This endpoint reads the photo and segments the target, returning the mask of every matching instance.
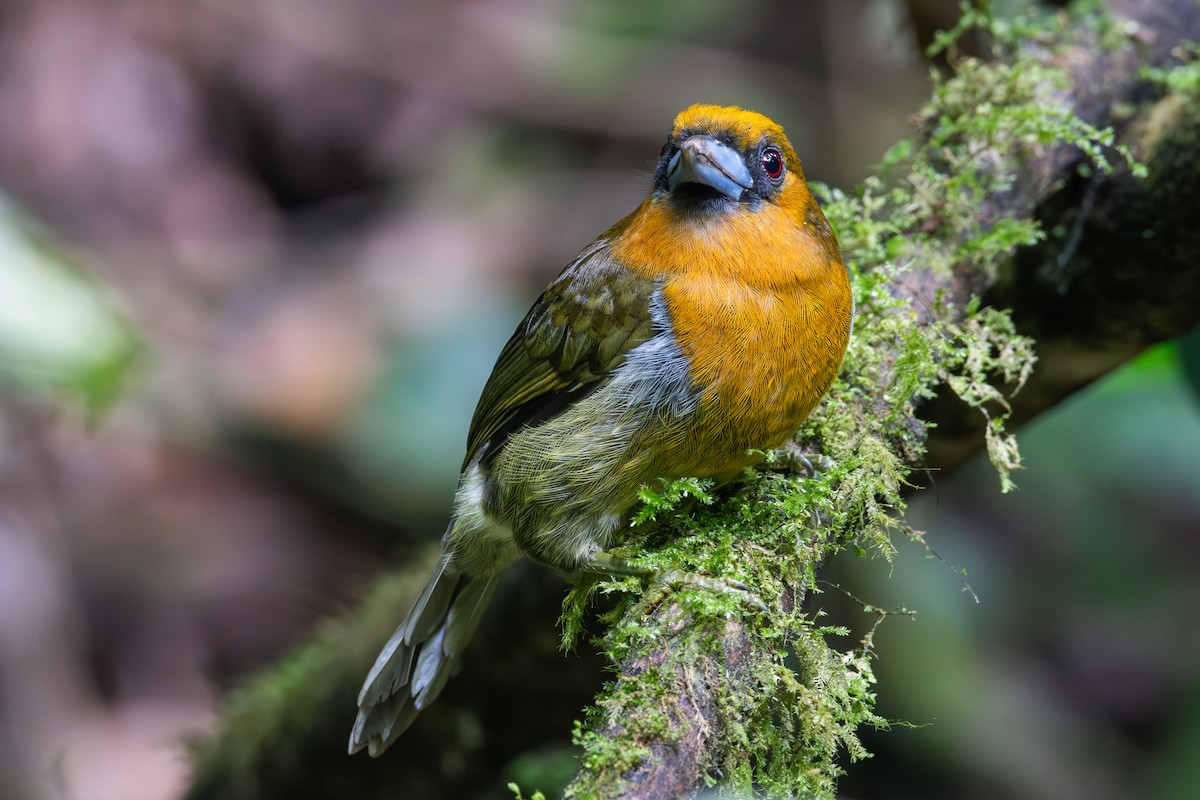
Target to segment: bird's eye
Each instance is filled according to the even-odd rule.
[[[772,181],[776,181],[780,179],[784,170],[784,164],[782,155],[779,149],[773,146],[769,146],[763,150],[760,158],[762,166],[766,174]]]

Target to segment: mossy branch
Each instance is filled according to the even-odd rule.
[[[603,643],[621,667],[578,739],[584,748],[583,767],[566,794],[577,798],[678,798],[715,785],[723,796],[833,797],[840,753],[863,758],[856,726],[883,723],[873,712],[868,647],[842,654],[826,644],[816,621],[797,612],[823,560],[845,546],[885,552],[911,474],[926,467],[949,467],[985,447],[1006,490],[1021,462],[1008,424],[1030,418],[1156,341],[1183,333],[1200,320],[1200,258],[1200,108],[1194,84],[1151,74],[1185,54],[1173,44],[1200,36],[1200,7],[1195,2],[1123,2],[1114,16],[1013,24],[992,32],[996,61],[962,60],[922,114],[923,138],[894,148],[884,174],[852,195],[830,192],[825,204],[852,271],[859,311],[844,376],[802,436],[804,445],[832,457],[837,467],[807,492],[798,484],[762,488],[775,477],[757,476],[724,503],[682,513],[672,537],[637,546],[678,563],[719,568],[775,604],[768,616],[736,608],[706,608],[690,591],[671,596],[648,610],[645,599],[622,607]],[[971,12],[966,22],[993,26],[990,16]],[[1038,338],[1039,369],[1034,370],[1033,338]]]
[[[1200,0],[1128,0],[1113,3],[1115,14],[1055,18],[1040,24],[967,20],[991,28],[996,62],[959,61],[922,114],[922,137],[893,148],[880,175],[852,194],[825,190],[822,204],[841,237],[860,309],[842,377],[802,433],[800,448],[833,459],[816,480],[775,471],[755,472],[707,504],[676,500],[707,491],[704,486],[675,486],[651,493],[653,527],[624,542],[628,558],[743,582],[771,608],[768,614],[749,610],[736,595],[671,585],[620,595],[602,644],[617,670],[576,734],[584,753],[568,794],[578,798],[676,798],[711,787],[726,795],[831,797],[840,756],[865,757],[855,733],[860,724],[884,724],[874,713],[869,641],[846,653],[828,646],[824,622],[804,612],[822,562],[840,548],[887,553],[906,494],[925,468],[947,470],[986,448],[1004,483],[1020,465],[1011,430],[1156,341],[1181,334],[1200,321],[1200,85],[1187,40],[1200,40]],[[496,598],[502,629],[484,624],[458,679],[388,758],[348,759],[343,750],[355,683],[418,584],[403,578],[384,586],[361,611],[329,627],[284,666],[232,698],[218,735],[196,746],[192,800],[263,797],[466,797],[503,786],[502,765],[570,726],[554,708],[576,708],[596,691],[596,662],[558,655],[556,629],[546,613],[561,588],[544,570],[532,569]],[[589,586],[571,593],[567,629],[576,631]],[[1148,177],[1138,177],[1126,153],[1145,164]]]

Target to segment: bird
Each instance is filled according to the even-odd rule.
[[[696,104],[679,112],[660,151],[648,196],[634,210],[585,247],[538,298],[501,351],[476,408],[440,559],[419,598],[382,649],[362,686],[348,751],[381,755],[441,692],[474,632],[503,569],[523,556],[567,573],[620,571],[605,550],[637,504],[639,487],[661,479],[696,477],[724,484],[788,440],[818,404],[840,370],[850,337],[854,307],[849,279],[834,232],[808,186],[798,158],[782,127],[764,115],[738,107]]]

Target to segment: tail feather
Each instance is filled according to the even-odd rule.
[[[417,660],[415,669],[409,686],[411,695],[415,699],[415,704],[419,709],[424,707],[423,699],[429,695],[428,690],[435,682],[440,672],[445,672],[443,665],[449,662],[442,645],[445,637],[445,627],[442,627],[425,643]]]
[[[450,607],[445,628],[446,633],[442,648],[450,658],[458,658],[472,637],[494,590],[498,575],[494,574],[471,581],[464,586]]]
[[[439,560],[425,587],[409,613],[397,628],[382,649],[366,678],[358,697],[359,707],[379,704],[409,682],[417,647],[427,640],[446,615],[452,595],[459,582],[460,576],[454,573],[446,574],[450,554],[444,554]]]
[[[448,680],[459,657],[476,628],[496,583],[496,575],[468,575],[455,571],[450,565],[450,555],[442,557],[418,601],[383,648],[367,677],[358,698],[359,711],[350,736],[349,750],[352,754],[366,747],[372,756],[379,756],[412,723],[418,713],[436,698]]]
[[[405,642],[410,645],[427,640],[443,622],[447,610],[450,606],[451,600],[459,586],[461,575],[452,571],[448,572],[450,553],[442,556],[414,608],[399,627],[398,634],[402,631]]]

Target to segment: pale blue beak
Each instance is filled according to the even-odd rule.
[[[689,183],[707,185],[732,200],[739,200],[745,190],[753,186],[753,180],[740,152],[708,135],[693,135],[684,140],[668,164],[667,171],[667,187],[673,191],[679,186]]]

